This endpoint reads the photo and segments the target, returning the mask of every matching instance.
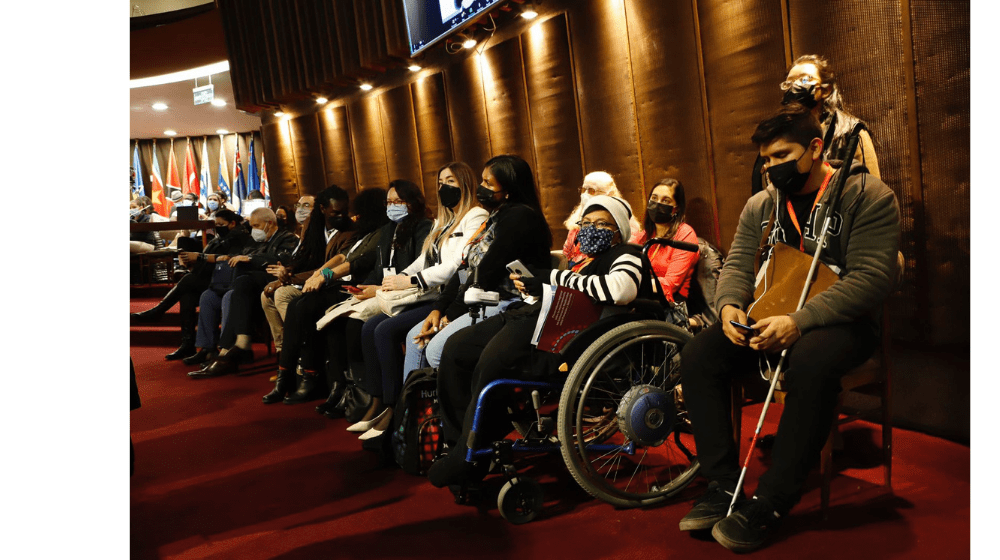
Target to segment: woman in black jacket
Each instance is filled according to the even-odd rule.
[[[354,296],[362,300],[373,298],[385,275],[403,270],[416,259],[433,222],[428,217],[422,189],[411,181],[395,180],[390,183],[386,199],[386,214],[390,221],[380,228],[380,240],[377,247],[350,263],[351,282],[363,290]],[[323,336],[317,336],[315,325],[327,308],[324,301],[318,306],[316,298],[308,298],[304,295],[289,305],[286,315],[283,350],[280,358],[275,389],[263,398],[263,403],[268,404],[282,400],[288,405],[311,399],[321,384],[318,374],[324,347]],[[331,361],[341,360],[352,353],[360,353],[360,321],[346,317],[335,321],[326,327],[324,336],[330,342],[325,349]],[[297,364],[302,366],[303,375],[296,391],[294,371]],[[359,269],[371,270],[365,279],[357,278],[354,272]],[[326,268],[323,277],[335,280],[334,271]]]

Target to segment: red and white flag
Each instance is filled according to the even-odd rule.
[[[154,211],[161,216],[168,216],[172,207],[172,202],[166,199],[157,154],[155,140],[154,138],[152,152],[152,173],[150,177],[151,189],[151,197]]]
[[[198,171],[194,157],[190,138],[188,137],[185,160],[185,168],[186,184],[184,189],[184,193],[191,193],[198,197],[200,191],[200,187]]]
[[[269,184],[267,176],[265,163],[263,149],[261,152],[261,160],[260,183],[260,193],[264,196],[266,200],[270,200],[269,188]]]
[[[171,189],[176,189],[180,192],[182,184],[180,178],[174,151],[174,142],[171,140],[168,168],[168,173],[166,185],[168,188],[167,197],[173,192]]]

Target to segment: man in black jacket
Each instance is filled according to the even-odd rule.
[[[237,362],[251,362],[253,358],[250,343],[251,315],[260,311],[259,298],[264,286],[277,279],[266,271],[267,266],[289,261],[298,241],[295,235],[278,227],[275,213],[268,208],[258,208],[250,215],[251,236],[258,246],[248,254],[231,257],[228,262],[230,266],[246,272],[235,279],[230,290],[221,296],[211,289],[203,291],[201,301],[202,310],[199,320],[199,339],[207,340],[208,330],[214,334],[215,313],[205,314],[207,308],[215,309],[225,305],[229,311],[222,321],[223,327],[219,345],[224,349],[216,359],[208,363],[200,370],[188,374],[193,378],[212,377],[237,371]],[[198,343],[199,348],[206,348],[208,344]]]

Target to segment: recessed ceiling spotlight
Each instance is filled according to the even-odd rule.
[[[164,130],[164,134],[168,136],[174,136],[178,133],[176,131],[167,129],[169,130]]]
[[[531,20],[537,18],[538,14],[533,2],[530,0],[522,5],[520,16],[524,19]]]
[[[211,102],[211,104],[218,107],[222,107],[227,105],[227,103],[224,99],[220,98],[214,98]]]
[[[373,89],[373,85],[366,83],[364,83],[360,85],[360,89],[364,91],[369,91]]]
[[[284,113],[281,111],[276,111],[273,116],[280,117],[284,116]]]
[[[408,66],[408,69],[412,72],[417,72],[421,70],[423,68],[420,66],[415,64]]]
[[[324,97],[320,97],[316,99],[316,103],[319,104],[324,104],[328,102],[328,99]]]
[[[467,50],[475,48],[478,43],[477,42],[474,38],[467,38],[462,44],[463,48],[467,49]]]
[[[228,134],[229,132],[228,130],[224,129],[217,129],[216,133],[222,135]]]
[[[167,109],[168,107],[165,103],[159,102],[157,102],[152,105],[153,110],[162,111]]]

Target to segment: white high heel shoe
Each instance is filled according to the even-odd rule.
[[[381,419],[391,410],[386,407],[381,413],[371,420],[358,422],[348,427],[346,431],[360,433],[366,432],[378,424]]]
[[[391,417],[392,419],[391,409],[387,408],[389,415],[384,415],[385,429],[378,429],[377,426],[381,423],[377,422],[357,439],[364,440],[372,439],[379,436],[391,426]],[[381,414],[379,418],[383,418]]]

